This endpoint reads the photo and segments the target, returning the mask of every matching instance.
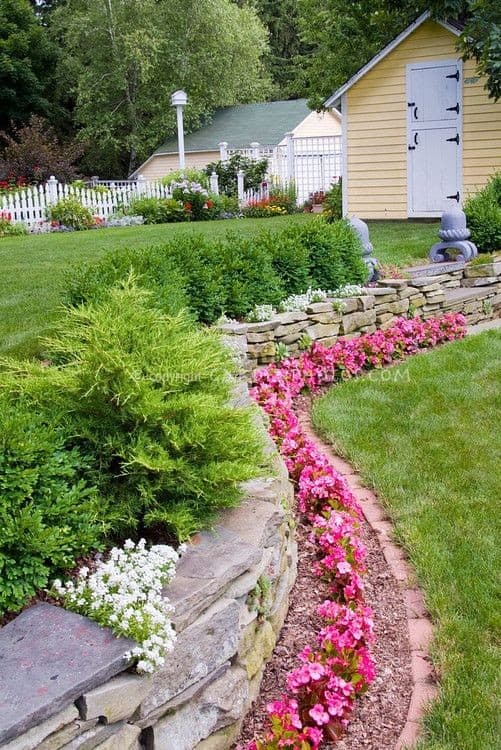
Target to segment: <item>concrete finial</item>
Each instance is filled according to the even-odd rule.
[[[376,281],[379,275],[377,270],[378,262],[376,258],[372,257],[373,247],[372,243],[370,242],[368,225],[363,221],[357,217],[350,217],[349,223],[359,238],[362,246],[362,254],[364,262],[368,268],[369,272],[369,281]]]
[[[473,242],[469,241],[470,233],[467,227],[466,215],[461,209],[452,209],[443,213],[441,219],[441,227],[438,233],[442,241],[433,245],[429,254],[430,259],[434,262],[439,262],[450,261],[451,257],[447,251],[453,249],[459,251],[456,260],[464,262],[470,260],[478,254],[477,248]]]

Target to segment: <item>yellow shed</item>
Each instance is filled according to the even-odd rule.
[[[466,197],[485,184],[490,174],[501,168],[501,103],[488,98],[483,79],[476,75],[474,61],[463,62],[455,46],[462,29],[448,22],[432,20],[426,11],[330,97],[325,103],[326,107],[341,106],[343,143],[343,213],[369,219],[403,219],[416,217],[439,217],[444,210],[462,204]]]

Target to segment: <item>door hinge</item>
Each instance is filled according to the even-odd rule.
[[[455,199],[459,204],[460,196],[459,191],[457,191],[457,193],[453,195],[449,195],[445,197],[448,199]]]
[[[446,75],[446,78],[450,79],[455,78],[459,83],[459,70],[455,70],[457,71],[453,74]]]
[[[459,134],[456,134],[456,136],[452,138],[447,138],[446,141],[449,142],[456,142],[457,145],[459,145]]]
[[[409,107],[413,107],[415,106],[415,102],[408,102],[407,105]]]
[[[458,113],[459,115],[459,104],[458,102],[455,106],[446,108],[446,111],[455,111],[457,115]]]

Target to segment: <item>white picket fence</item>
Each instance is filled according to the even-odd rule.
[[[105,219],[117,211],[127,207],[134,198],[143,197],[172,198],[171,188],[157,182],[149,181],[139,177],[137,181],[124,183],[104,188],[94,187],[78,187],[59,182],[52,176],[46,183],[38,186],[31,186],[12,194],[0,195],[0,213],[8,214],[13,222],[24,222],[29,228],[48,220],[50,207],[63,198],[75,197],[97,217]]]
[[[221,144],[221,157],[224,161],[233,153],[240,153],[253,159],[268,158],[268,167],[265,185],[256,190],[244,191],[244,174],[241,170],[236,176],[238,197],[241,204],[253,199],[260,199],[267,196],[270,184],[286,186],[293,181],[296,188],[298,205],[302,204],[314,192],[327,189],[340,178],[342,167],[341,136],[294,138],[289,134],[285,142],[276,146],[264,146],[254,142],[250,148],[231,151]],[[117,211],[128,207],[134,198],[143,197],[172,198],[171,188],[156,181],[148,181],[140,174],[136,180],[94,182],[84,188],[62,183],[52,177],[44,184],[25,188],[12,194],[0,195],[0,213],[8,214],[13,222],[23,222],[31,228],[48,220],[51,206],[64,198],[75,197],[97,217],[104,220]],[[209,179],[211,192],[218,193],[218,176],[214,172]]]

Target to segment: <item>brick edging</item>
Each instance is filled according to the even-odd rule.
[[[429,651],[433,634],[433,626],[426,610],[422,593],[415,585],[413,572],[402,549],[392,541],[391,536],[393,528],[375,493],[371,490],[363,486],[361,478],[350,463],[338,456],[329,445],[323,442],[314,431],[309,413],[302,412],[300,416],[301,424],[306,434],[328,458],[334,469],[343,476],[360,505],[367,523],[375,533],[388,567],[402,593],[407,619],[411,661],[412,692],[405,724],[395,745],[394,750],[404,750],[415,745],[419,737],[422,719],[427,705],[437,697],[438,689]]]

